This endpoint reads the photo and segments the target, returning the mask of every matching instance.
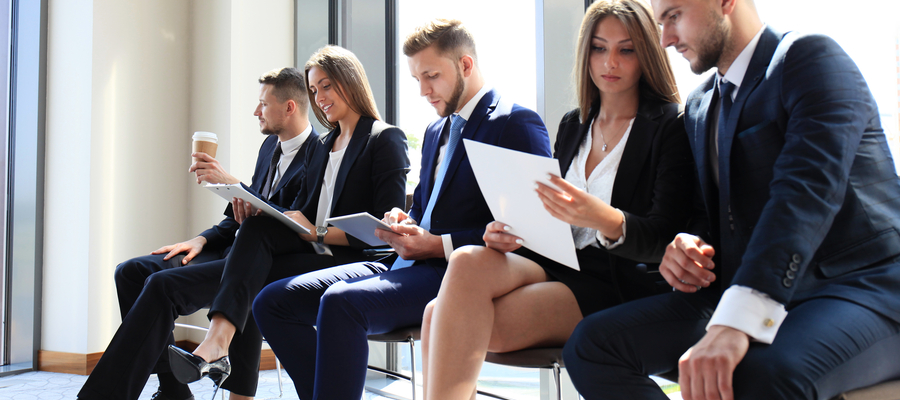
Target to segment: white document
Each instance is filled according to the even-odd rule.
[[[325,219],[325,222],[338,228],[371,246],[384,246],[388,244],[374,235],[375,229],[381,229],[393,233],[390,226],[366,212]]]
[[[309,230],[289,217],[249,192],[240,184],[208,184],[204,187],[217,194],[229,202],[234,198],[238,198],[250,203],[254,208],[262,210],[263,213],[276,219],[287,225],[291,229],[299,233],[310,234]]]
[[[555,187],[549,180],[548,174],[560,175],[558,160],[517,151],[464,139],[465,149],[479,186],[495,220],[505,223],[511,228],[510,233],[523,239],[523,245],[535,252],[576,270],[580,270],[578,263],[570,225],[554,217],[544,209],[543,204],[535,191],[536,181]]]

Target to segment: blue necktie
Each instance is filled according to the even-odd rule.
[[[452,115],[451,120],[450,133],[445,154],[441,163],[426,207],[419,225],[423,229],[430,231],[431,225],[431,216],[450,162],[458,145],[459,145],[462,129],[467,120],[458,115]],[[405,260],[398,257],[390,270],[395,270],[407,267],[413,265],[416,260]]]

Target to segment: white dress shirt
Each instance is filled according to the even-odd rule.
[[[299,135],[286,141],[277,143],[282,147],[282,154],[279,159],[276,169],[275,175],[272,182],[272,186],[270,189],[270,193],[275,191],[273,189],[277,187],[280,180],[285,173],[300,149],[312,132],[312,125],[308,124],[307,128]]]
[[[784,305],[773,300],[766,294],[748,287],[737,285],[732,285],[724,293],[716,309],[707,326],[707,330],[712,326],[716,325],[727,326],[744,332],[754,340],[764,343],[771,344],[780,326],[787,314]],[[735,87],[731,94],[732,100],[735,99],[761,35],[766,27],[765,23],[759,31],[738,56],[731,65],[724,76],[717,73],[718,78],[727,82],[732,83]],[[716,143],[718,143],[718,124],[719,104],[715,113],[716,117],[711,123],[716,136]]]
[[[324,175],[319,197],[315,226],[325,226],[325,220],[331,216],[333,197],[336,178],[346,151],[346,147],[340,150],[329,152],[329,156]],[[333,255],[328,245],[314,242],[312,244],[318,254],[327,255]]]
[[[590,124],[586,137],[579,148],[577,155],[573,159],[564,179],[574,186],[585,191],[606,203],[610,204],[613,187],[621,159],[635,119],[631,118],[622,137],[599,164],[594,167],[589,176],[585,177],[587,160],[592,148],[592,131],[593,123]],[[571,225],[574,242],[577,249],[583,249],[590,245],[597,247],[603,246],[611,250],[625,241],[624,213],[620,210],[616,209],[622,216],[622,235],[614,241],[607,238],[595,229]]]

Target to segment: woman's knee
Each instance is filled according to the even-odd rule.
[[[497,256],[503,256],[491,249],[481,246],[474,246],[470,245],[458,248],[451,254],[444,280],[452,282],[455,281],[483,281],[486,275],[490,273],[490,269],[497,266],[498,262]]]
[[[433,299],[426,305],[423,313],[422,326],[426,326],[431,324],[432,317],[436,303],[436,299]]]

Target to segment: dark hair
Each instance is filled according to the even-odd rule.
[[[272,70],[260,76],[258,83],[272,85],[273,89],[273,94],[279,102],[283,102],[290,100],[294,100],[303,116],[308,114],[309,101],[306,95],[307,87],[305,76],[298,69],[291,67],[285,67]]]
[[[410,57],[430,46],[434,46],[438,54],[457,60],[467,54],[477,61],[476,49],[474,39],[471,33],[459,20],[435,19],[424,25],[417,27],[414,32],[408,35],[404,42],[403,51],[406,56]]]
[[[586,12],[581,25],[577,46],[576,64],[574,71],[578,101],[582,122],[585,122],[592,103],[599,99],[599,90],[590,78],[590,64],[591,40],[597,25],[605,18],[612,17],[620,21],[626,28],[631,38],[641,68],[640,89],[642,97],[654,98],[669,102],[679,103],[680,99],[672,70],[667,55],[661,45],[659,28],[649,8],[644,2],[636,0],[599,0],[592,4]]]
[[[304,69],[307,79],[311,68],[316,67],[323,71],[335,86],[337,94],[345,101],[350,109],[360,115],[372,118],[377,120],[381,120],[364,68],[356,56],[348,50],[338,46],[329,45],[321,48],[306,62]],[[324,113],[315,102],[315,94],[307,87],[306,91],[310,102],[314,104],[313,110],[317,118],[322,125],[330,129],[334,129],[335,125],[329,121]]]

